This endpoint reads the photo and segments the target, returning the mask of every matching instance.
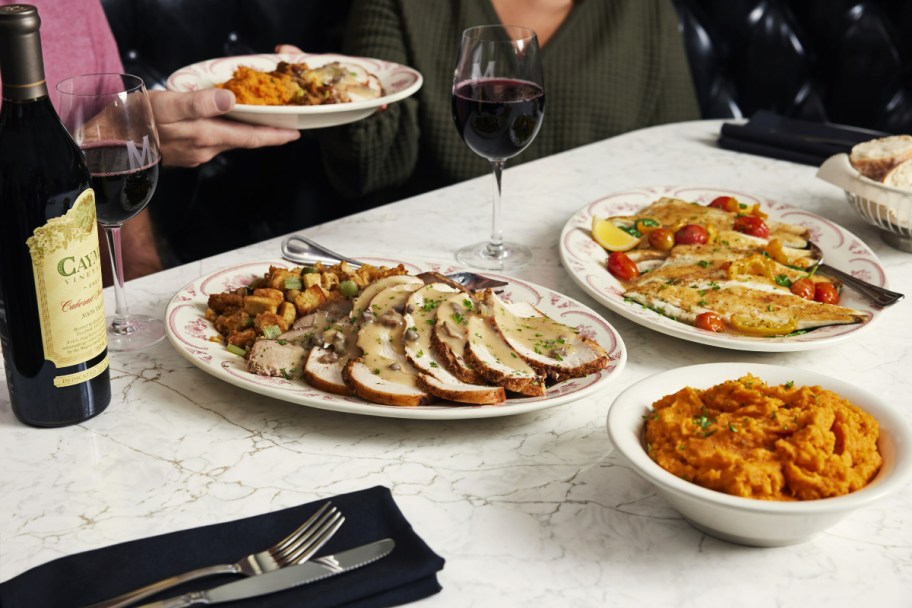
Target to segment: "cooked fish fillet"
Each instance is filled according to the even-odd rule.
[[[711,226],[718,232],[732,230],[735,214],[723,210],[692,202],[667,197],[663,197],[634,215],[610,218],[620,225],[632,226],[636,219],[650,218],[667,227],[682,226],[688,224],[697,224],[707,227]],[[801,226],[768,220],[764,220],[770,231],[769,239],[778,239],[786,246],[796,248],[807,248],[807,229]]]
[[[794,318],[800,331],[826,326],[866,322],[868,314],[845,307],[808,300],[792,294],[789,290],[764,277],[756,276],[743,281],[719,277],[717,268],[689,270],[687,266],[660,268],[650,273],[649,280],[642,281],[624,292],[626,297],[670,317],[692,324],[702,312],[714,312],[730,324],[733,315],[746,315],[778,325],[786,325]]]

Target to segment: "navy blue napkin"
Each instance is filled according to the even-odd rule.
[[[327,500],[314,502],[263,515],[123,543],[60,558],[27,571],[0,585],[0,608],[72,608],[96,602],[178,573],[217,563],[232,563],[247,554],[265,549],[294,530]],[[414,531],[397,506],[388,488],[379,486],[327,499],[346,517],[346,522],[318,554],[327,555],[384,538],[392,538],[397,544],[390,554],[376,562],[355,570],[296,588],[257,598],[226,604],[234,608],[288,608],[298,606],[310,608],[378,608],[405,604],[439,592],[441,588],[435,576],[445,563]],[[201,579],[155,597],[161,599],[196,589],[208,589],[240,578],[228,575]]]
[[[830,123],[816,122],[786,117],[767,111],[757,111],[746,124],[724,123],[721,129],[718,145],[726,149],[816,166],[835,154],[848,153],[856,143],[887,136],[889,133]]]

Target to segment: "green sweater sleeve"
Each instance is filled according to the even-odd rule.
[[[320,142],[325,170],[332,184],[342,196],[354,198],[401,185],[410,177],[415,168],[419,145],[418,102],[414,97],[391,105],[368,118],[348,125],[322,130],[320,134]],[[402,20],[394,3],[375,0],[356,0],[351,7],[351,17],[345,32],[344,52],[350,55],[377,58],[406,65],[410,63],[400,27]]]

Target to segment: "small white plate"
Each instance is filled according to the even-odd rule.
[[[167,79],[167,88],[172,91],[187,92],[213,87],[229,80],[238,66],[247,66],[258,70],[272,71],[281,60],[291,63],[307,62],[310,67],[318,67],[335,61],[359,66],[378,77],[383,87],[384,95],[375,99],[317,106],[265,106],[245,104],[237,104],[227,115],[233,118],[248,123],[295,129],[314,129],[340,125],[356,121],[371,115],[381,106],[405,99],[419,90],[423,82],[421,74],[412,68],[383,60],[331,54],[306,54],[263,54],[217,58],[196,63],[177,70]]]
[[[209,295],[235,289],[266,273],[270,265],[292,268],[295,264],[282,260],[269,260],[249,263],[224,269],[200,278],[183,288],[171,299],[166,314],[166,330],[171,343],[184,357],[204,371],[220,379],[253,392],[278,399],[327,410],[387,417],[422,419],[461,419],[495,417],[527,413],[560,405],[580,399],[602,388],[619,375],[625,366],[627,355],[623,340],[610,324],[589,308],[567,297],[543,287],[492,273],[484,275],[510,282],[501,295],[514,302],[529,302],[547,315],[567,325],[580,328],[581,332],[597,341],[608,353],[612,362],[606,369],[582,378],[568,380],[550,387],[544,397],[509,398],[504,404],[487,406],[458,405],[447,402],[434,406],[401,407],[373,404],[353,396],[340,396],[320,391],[299,380],[259,376],[246,371],[244,359],[229,352],[222,343],[210,341],[210,337],[218,335],[211,322],[204,318]],[[412,275],[424,270],[448,273],[457,269],[434,264],[424,264],[419,268],[411,264],[404,264]],[[396,266],[400,261],[365,257],[360,259],[375,265]]]
[[[582,289],[606,307],[636,323],[668,335],[703,344],[738,350],[761,352],[782,352],[818,349],[855,337],[883,315],[884,310],[872,305],[849,288],[843,289],[840,304],[867,313],[870,320],[860,324],[825,327],[804,334],[781,337],[761,337],[710,332],[669,318],[636,303],[625,301],[623,285],[606,269],[607,252],[591,238],[592,217],[632,215],[663,196],[707,204],[717,196],[730,195],[749,205],[759,203],[772,220],[808,227],[812,240],[819,245],[828,264],[876,285],[887,287],[886,273],[877,257],[860,239],[837,224],[796,207],[738,191],[701,187],[652,187],[616,193],[591,203],[574,214],[564,226],[559,243],[562,262],[565,268]]]

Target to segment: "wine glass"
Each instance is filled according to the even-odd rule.
[[[121,229],[123,224],[144,210],[157,185],[160,161],[159,140],[147,91],[141,78],[132,75],[103,73],[77,76],[63,80],[56,86],[59,93],[59,113],[62,121],[84,153],[95,195],[97,218],[106,236],[113,272],[116,303],[114,316],[108,317],[108,346],[110,351],[135,351],[152,345],[164,338],[164,326],[161,320],[145,315],[130,314],[126,303],[121,250]]]
[[[491,161],[494,177],[493,222],[490,240],[460,249],[456,255],[457,259],[468,266],[486,269],[513,270],[527,265],[531,259],[531,250],[525,246],[504,241],[501,223],[501,194],[502,174],[506,160],[519,154],[533,141],[541,125],[545,101],[540,53],[537,36],[533,30],[521,26],[487,25],[467,29],[463,32],[453,80],[452,103],[454,120],[462,138],[473,152]]]

